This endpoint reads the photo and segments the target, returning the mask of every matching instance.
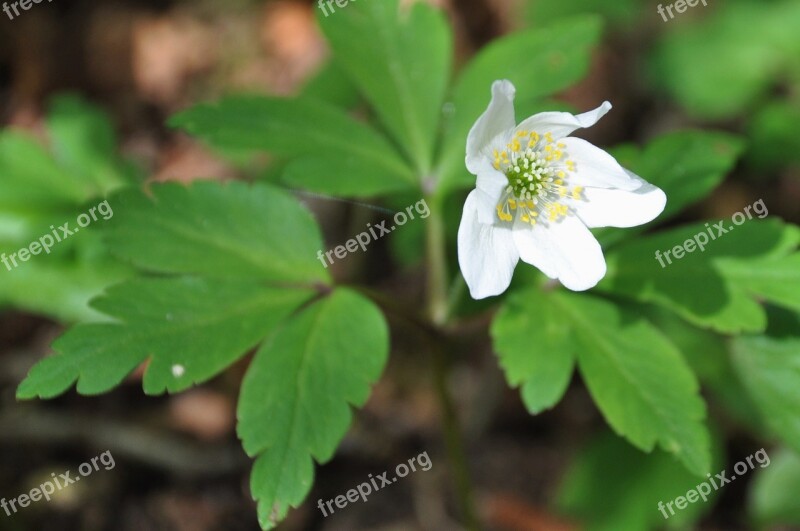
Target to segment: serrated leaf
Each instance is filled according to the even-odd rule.
[[[800,386],[800,337],[777,339],[764,336],[739,337],[733,341],[733,360],[735,369],[761,413],[765,423],[787,445],[800,453]]]
[[[556,405],[567,389],[575,364],[574,351],[571,347],[571,326],[539,290],[528,290],[523,293],[511,296],[492,322],[491,332],[494,348],[498,355],[509,385],[513,387],[521,386],[522,400],[531,414],[537,414]]]
[[[254,358],[243,383],[238,409],[238,432],[247,453],[257,458],[251,478],[252,495],[259,501],[259,519],[264,529],[270,529],[284,518],[290,506],[297,507],[309,492],[313,479],[313,460],[322,463],[329,461],[351,422],[350,405],[359,406],[367,400],[371,384],[381,375],[388,353],[388,329],[381,313],[373,304],[350,290],[340,289],[297,315],[265,343]]]
[[[365,183],[370,187],[370,192],[415,187],[417,181],[413,172],[384,137],[370,127],[355,120],[339,109],[322,101],[251,96],[233,96],[212,104],[202,104],[181,112],[171,119],[171,124],[184,129],[219,149],[239,151],[245,150],[262,151],[291,158],[298,157],[315,164],[315,174],[293,173],[293,183],[316,191],[325,192],[324,186],[329,182],[353,195],[368,196],[358,188]]]
[[[750,513],[754,516],[758,523],[772,528],[779,525],[800,525],[800,506],[797,502],[797,494],[800,490],[800,457],[795,453],[784,449],[777,453],[771,450],[769,466],[755,477],[749,502]]]
[[[697,381],[678,351],[652,324],[634,312],[604,300],[584,295],[554,292],[541,297],[542,303],[538,313],[552,312],[569,326],[569,334],[559,333],[560,342],[551,344],[552,353],[570,353],[576,357],[580,372],[598,407],[614,431],[642,450],[650,453],[656,445],[675,456],[694,474],[706,474],[710,468],[709,437],[704,423],[705,405],[699,394]],[[514,297],[536,297],[531,289]]]
[[[723,224],[726,234],[719,235],[712,223],[686,226],[639,239],[615,249],[608,256],[609,273],[597,288],[669,308],[693,323],[722,332],[763,331],[766,325],[766,314],[757,299],[763,298],[776,304],[796,309],[800,308],[800,271],[797,250],[800,235],[796,227],[786,225],[778,220],[750,220],[736,227],[729,218]],[[677,260],[665,258],[663,254],[702,233],[708,240],[704,253],[698,248]],[[660,262],[656,255],[656,251],[663,253]]]
[[[764,431],[763,419],[733,367],[731,359],[729,343],[725,337],[708,330],[697,328],[668,310],[650,305],[637,309],[657,326],[681,352],[687,362],[702,384],[724,408],[728,415],[747,426],[756,434]]]
[[[255,282],[233,280],[186,278],[168,279],[137,279],[111,288],[105,296],[93,301],[93,307],[114,321],[77,325],[52,345],[58,354],[45,359],[34,367],[18,389],[18,398],[51,398],[60,394],[76,383],[78,392],[88,395],[104,393],[117,385],[142,362],[150,360],[144,378],[144,391],[149,394],[180,391],[212,377],[232,363],[272,331],[279,322],[315,294],[310,290],[265,287]]]
[[[196,182],[189,187],[173,183],[152,187],[152,198],[139,191],[130,191],[111,199],[115,214],[109,222],[108,245],[114,253],[144,270],[162,273],[200,275],[219,278],[241,278],[262,279],[275,283],[308,285],[328,281],[328,275],[316,256],[323,246],[318,227],[309,212],[287,193],[266,185],[249,186],[241,183]]]
[[[400,13],[399,0],[357,1],[327,16],[320,10],[318,18],[323,31],[330,43],[338,63],[348,74],[373,107],[385,126],[394,136],[411,160],[415,161],[417,171],[425,175],[431,168],[435,141],[439,128],[442,105],[449,78],[452,58],[452,35],[450,27],[439,11],[424,3],[415,3],[406,12]]]
[[[514,83],[517,90],[517,97],[522,107],[528,102],[548,97],[572,84],[584,76],[588,68],[592,48],[600,38],[601,22],[598,17],[584,16],[561,21],[551,26],[518,32],[496,40],[482,49],[464,69],[457,81],[452,95],[450,121],[447,125],[442,157],[438,170],[444,191],[456,187],[467,187],[474,184],[474,177],[465,170],[463,161],[467,136],[471,127],[488,105],[490,100],[492,82],[501,79],[507,79]],[[518,116],[516,121],[520,121],[527,116]]]

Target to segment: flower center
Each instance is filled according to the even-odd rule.
[[[562,201],[568,196],[574,199],[580,199],[583,187],[577,186],[570,188],[568,184],[569,174],[576,171],[574,161],[566,159],[566,144],[554,141],[550,132],[542,136],[535,132],[518,131],[505,151],[494,150],[494,168],[503,172],[508,180],[508,185],[497,206],[497,213],[500,220],[507,222],[512,221],[516,213],[522,221],[534,226],[541,213],[545,213],[548,221],[557,221],[566,216],[570,208]]]
[[[509,182],[509,186],[517,198],[531,199],[537,197],[544,189],[545,185],[554,181],[553,176],[553,170],[541,154],[528,147],[514,162],[514,166],[509,166],[505,172]]]

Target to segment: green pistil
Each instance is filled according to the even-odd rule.
[[[505,173],[514,196],[520,199],[530,199],[539,195],[549,181],[552,181],[551,173],[546,162],[542,160],[538,154],[529,151],[517,159],[512,165],[507,168]]]

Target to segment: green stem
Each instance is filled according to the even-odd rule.
[[[471,531],[476,531],[480,529],[473,493],[466,453],[455,405],[447,387],[447,383],[451,362],[449,341],[441,337],[435,340],[433,361],[435,385],[441,408],[445,443],[449,464],[452,471],[457,497],[465,527]],[[427,290],[427,303],[428,315],[435,328],[440,329],[446,324],[459,296],[459,284],[448,297],[445,226],[441,214],[441,203],[433,198],[427,198],[431,213],[428,219],[426,239],[428,267]]]
[[[427,219],[426,230],[426,238],[428,267],[427,290],[428,316],[434,325],[438,327],[443,326],[448,318],[447,272],[446,247],[444,223],[441,213],[441,203],[433,197],[427,197],[431,214]]]

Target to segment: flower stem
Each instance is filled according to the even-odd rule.
[[[458,503],[465,527],[471,531],[476,531],[480,529],[475,505],[466,453],[455,405],[448,389],[447,383],[451,362],[451,346],[445,337],[441,337],[434,341],[433,362],[435,386],[441,409],[445,443],[449,463],[453,476]],[[434,197],[429,197],[430,213],[426,227],[427,262],[427,304],[428,316],[434,327],[440,330],[446,325],[458,296],[458,289],[448,295],[445,227],[441,212],[441,202]]]

